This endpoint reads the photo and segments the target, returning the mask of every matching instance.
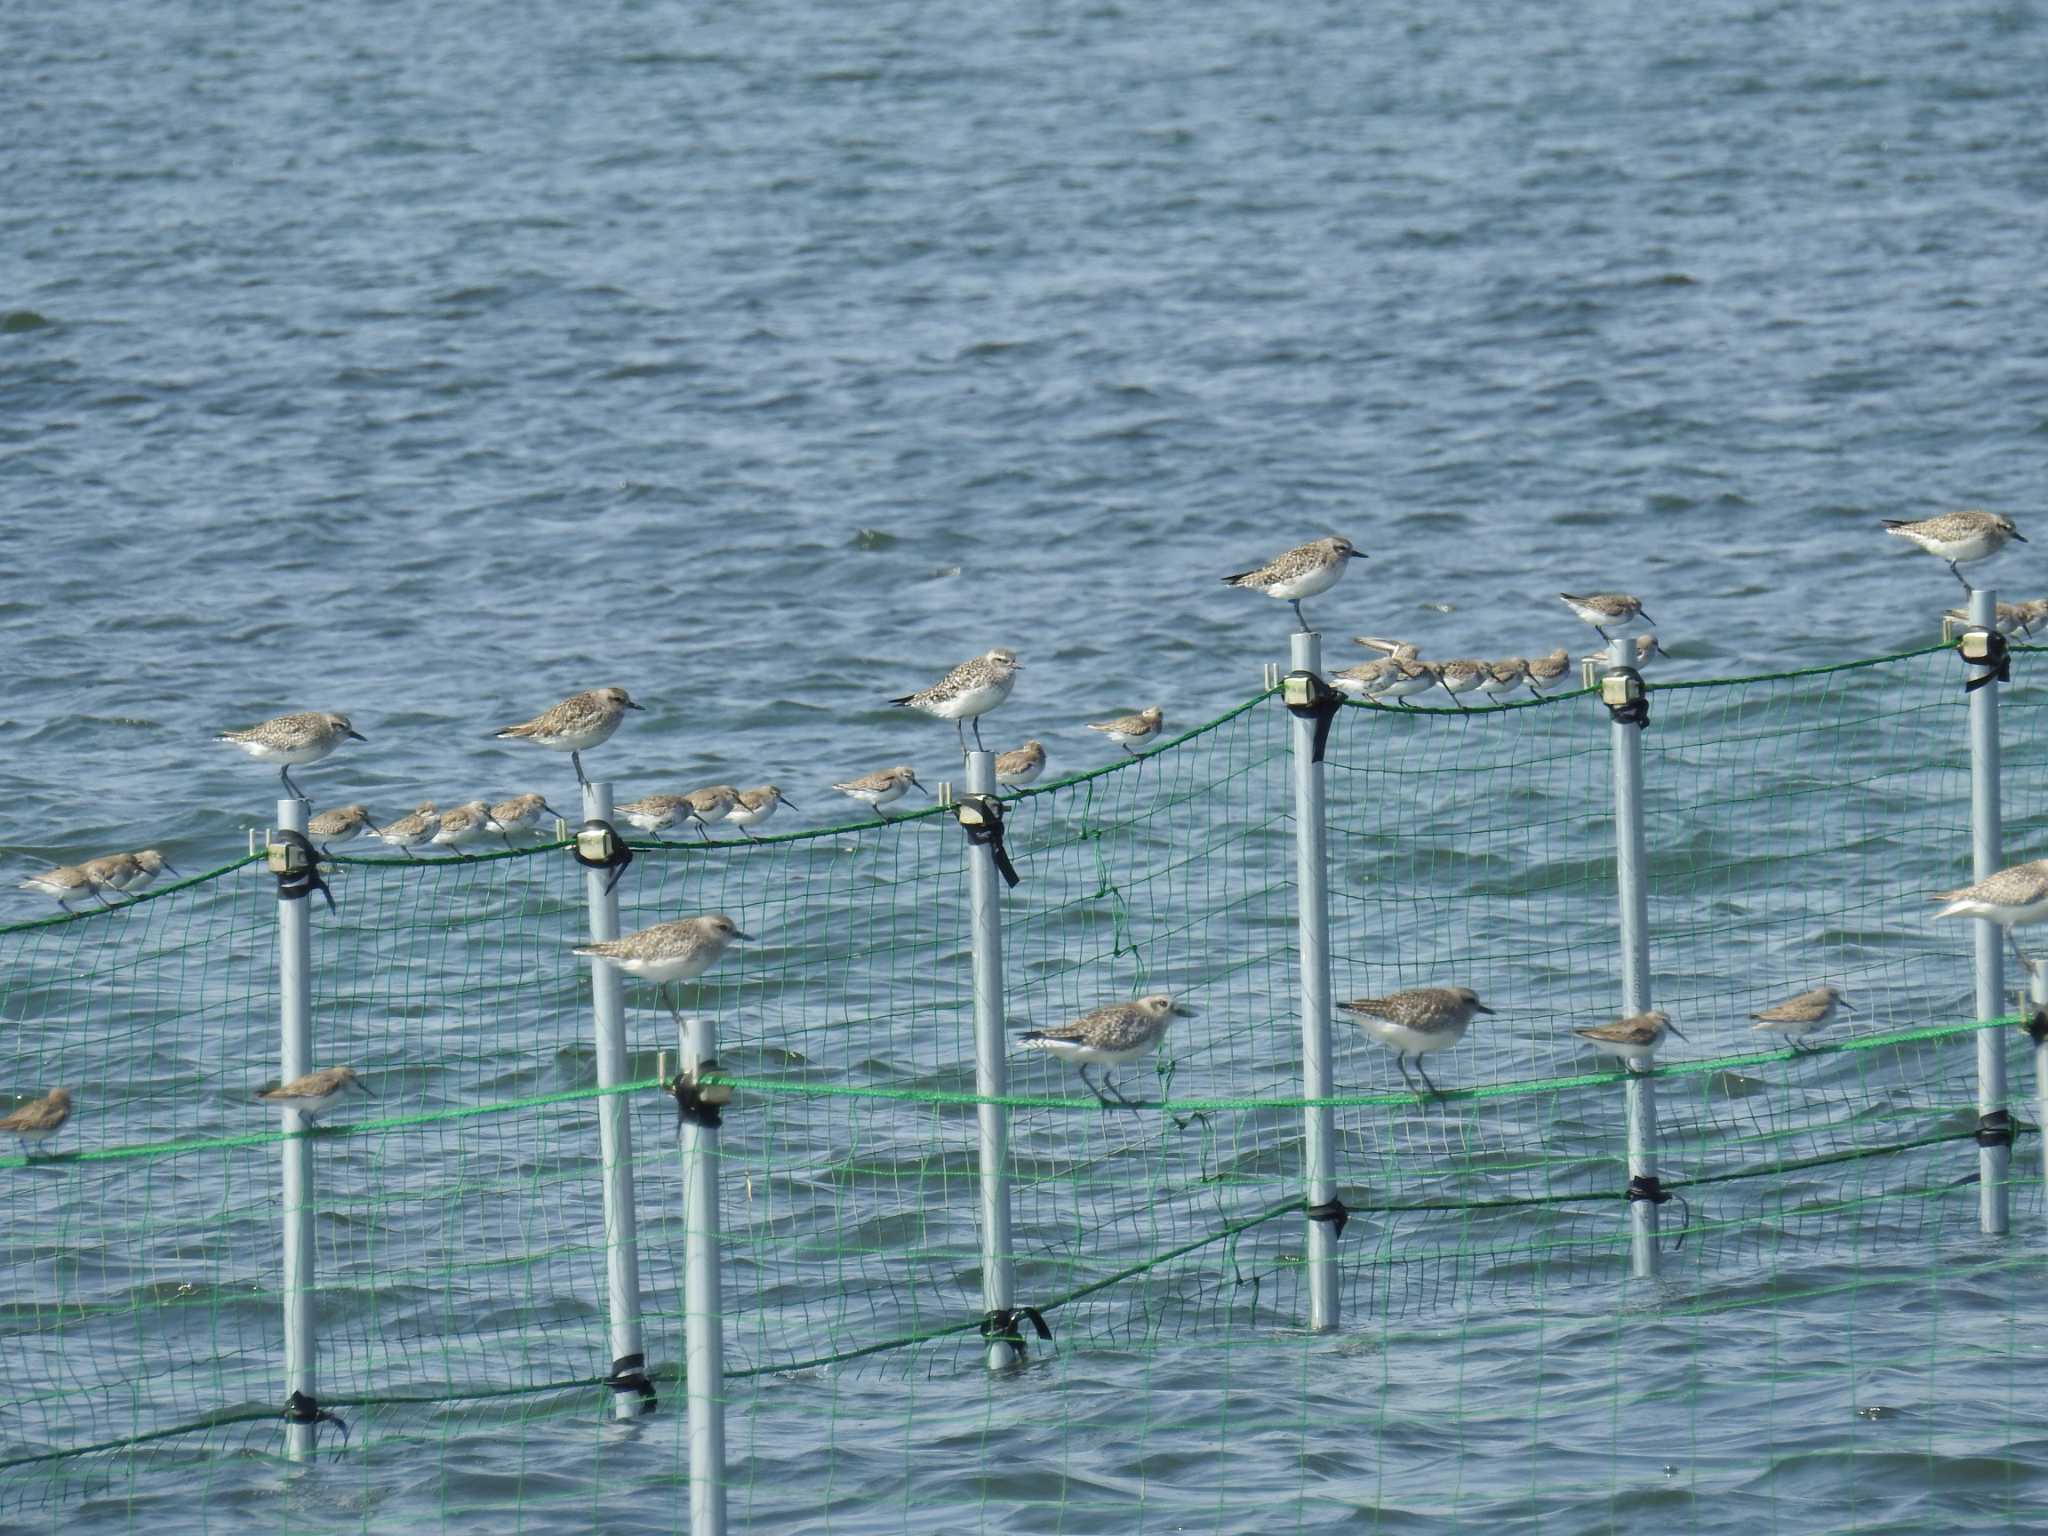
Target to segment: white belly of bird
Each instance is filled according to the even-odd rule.
[[[1937,557],[1959,563],[1970,563],[1988,558],[2003,548],[2003,541],[1990,535],[1978,534],[1959,540],[1942,540],[1907,533],[1905,537]]]
[[[659,984],[664,984],[692,979],[708,970],[716,955],[696,955],[686,957],[610,960],[611,963],[627,974]]]
[[[573,731],[531,736],[527,739],[550,749],[566,751],[580,751],[603,743],[617,730],[620,720],[612,720]]]
[[[998,683],[992,683],[970,688],[948,699],[919,706],[941,719],[956,720],[974,717],[994,709],[1006,700],[1014,684],[1014,679]]]
[[[1437,678],[1433,675],[1418,677],[1402,677],[1386,684],[1375,690],[1373,696],[1380,699],[1395,699],[1412,696],[1426,691],[1437,686]]]
[[[2048,921],[2048,899],[2031,905],[2017,906],[2002,906],[1981,901],[1964,899],[1953,902],[1936,915],[1940,918],[1957,917],[1982,918],[2006,927],[2017,927]]]
[[[437,831],[432,840],[436,844],[448,847],[465,847],[499,840],[497,831],[490,824],[473,824],[467,827],[452,831],[446,828]]]
[[[1018,773],[997,773],[997,781],[1000,786],[1009,787],[1024,787],[1036,782],[1042,771],[1043,763]]]
[[[22,882],[20,889],[36,891],[53,899],[62,900],[89,895],[92,889],[90,882],[69,883],[52,879],[42,875],[35,875]]]
[[[902,798],[907,792],[907,785],[899,783],[882,790],[860,789],[849,789],[841,791],[857,800],[875,807],[884,806]]]
[[[1798,1039],[1824,1028],[1833,1015],[1831,1010],[1829,1014],[1817,1019],[1804,1021],[1757,1021],[1754,1026],[1757,1031],[1777,1033],[1792,1039]]]
[[[1620,1058],[1632,1065],[1648,1065],[1654,1060],[1656,1047],[1649,1045],[1626,1044],[1588,1039],[1586,1043],[1592,1046],[1600,1053]]]
[[[333,752],[338,742],[330,742],[294,747],[280,747],[254,741],[232,741],[231,744],[258,761],[269,764],[288,765],[309,765],[322,760]]]
[[[272,1101],[277,1107],[297,1110],[309,1120],[316,1118],[327,1110],[342,1096],[337,1092],[317,1097],[302,1098]]]
[[[1622,635],[1632,633],[1646,626],[1640,610],[1625,617],[1607,615],[1587,606],[1571,604],[1572,611],[1584,621],[1599,628],[1610,635]]]
[[[1367,1016],[1358,1016],[1358,1024],[1368,1037],[1391,1049],[1405,1054],[1422,1055],[1455,1045],[1465,1031],[1465,1026],[1434,1031],[1424,1031]]]
[[[779,801],[769,803],[759,808],[751,809],[736,805],[727,815],[725,819],[731,825],[745,829],[749,829],[764,822],[772,816],[779,805]]]
[[[46,1141],[58,1133],[62,1126],[38,1129],[29,1129],[7,1132],[6,1134],[13,1136],[24,1142],[39,1143]]]
[[[1477,682],[1476,690],[1483,695],[1492,696],[1511,693],[1522,685],[1522,679],[1518,677],[1507,681],[1503,681],[1488,677]]]
[[[1120,1066],[1145,1054],[1152,1048],[1150,1043],[1125,1049],[1106,1049],[1071,1040],[1039,1039],[1023,1042],[1027,1045],[1046,1051],[1060,1059],[1079,1065]]]
[[[1344,572],[1345,561],[1334,561],[1329,564],[1298,576],[1268,584],[1263,589],[1267,595],[1279,600],[1293,601],[1316,595],[1328,590],[1336,584]]]

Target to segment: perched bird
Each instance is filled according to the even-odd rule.
[[[20,889],[31,890],[55,900],[67,912],[74,911],[69,901],[90,895],[104,906],[108,905],[96,881],[80,866],[57,866],[30,876],[20,884]]]
[[[753,840],[752,828],[761,824],[773,816],[780,805],[787,804],[799,809],[793,800],[789,800],[777,786],[770,784],[738,792],[734,806],[727,813],[726,822],[740,830],[749,840]]]
[[[725,819],[738,803],[738,790],[732,785],[714,785],[689,792],[684,796],[688,809],[688,817],[696,826],[703,840],[710,841],[708,827]]]
[[[463,848],[476,845],[501,835],[501,829],[492,816],[488,802],[478,799],[454,807],[441,815],[439,824],[430,838],[431,844],[444,847],[461,858]]]
[[[2039,598],[2024,601],[2016,605],[2022,633],[2030,636],[2048,622],[2048,598]]]
[[[614,940],[597,941],[575,948],[576,955],[610,962],[625,974],[657,983],[658,993],[673,1015],[679,1017],[668,990],[670,983],[692,979],[709,969],[734,940],[751,940],[727,915],[713,914],[660,923]]]
[[[681,821],[687,823],[691,818],[691,804],[688,795],[664,793],[645,796],[614,806],[614,814],[625,819],[630,825],[659,839],[659,834]]]
[[[1531,658],[1527,664],[1527,680],[1532,691],[1540,695],[1548,688],[1567,681],[1571,670],[1571,660],[1568,648],[1558,647],[1544,656]]]
[[[527,739],[541,746],[570,752],[579,785],[589,784],[580,763],[580,751],[601,744],[614,734],[627,710],[641,711],[645,707],[633,701],[622,687],[608,687],[576,694],[522,724],[505,727],[493,733],[495,739]]]
[[[510,834],[515,831],[538,832],[544,816],[563,822],[568,819],[552,808],[540,793],[524,793],[491,806],[490,815],[507,847],[513,847]]]
[[[435,801],[427,800],[420,803],[412,813],[373,831],[371,835],[411,856],[416,848],[430,846],[439,828],[441,817]]]
[[[1430,690],[1439,686],[1441,671],[1445,663],[1408,659],[1390,657],[1392,671],[1382,674],[1373,695],[1374,699],[1398,701]]]
[[[346,740],[365,741],[344,715],[317,712],[300,712],[275,717],[248,728],[224,731],[215,739],[233,745],[260,762],[279,764],[282,782],[294,798],[305,798],[288,774],[289,765],[309,765],[325,759]]]
[[[159,850],[147,849],[138,852],[114,854],[90,861],[80,868],[101,890],[109,889],[137,897],[166,869],[175,876],[179,873]]]
[[[996,781],[999,787],[1019,788],[1029,786],[1041,776],[1046,762],[1046,752],[1042,742],[1034,738],[1027,741],[1022,747],[997,755],[994,765]]]
[[[1444,691],[1452,696],[1454,702],[1460,710],[1466,709],[1459,695],[1477,688],[1488,667],[1487,663],[1471,659],[1457,659],[1436,664],[1437,680]]]
[[[334,843],[347,843],[365,836],[375,836],[366,807],[360,804],[350,805],[316,814],[308,821],[307,836],[321,847],[322,852],[327,852]]]
[[[260,1102],[298,1111],[308,1124],[323,1114],[349,1089],[356,1089],[371,1097],[375,1096],[352,1067],[331,1067],[310,1072],[279,1086],[264,1090],[257,1096]]]
[[[2029,634],[2040,616],[2034,605],[2041,600],[2031,600],[2018,603],[1999,602],[1995,604],[1994,630],[2007,638],[2022,638]],[[1966,607],[1947,609],[1944,616],[1955,623],[1967,625],[1971,622]],[[2044,605],[2043,611],[2048,611],[2048,605]]]
[[[1115,1086],[1106,1070],[1101,1088],[1087,1076],[1090,1065],[1113,1069],[1151,1051],[1163,1036],[1173,1016],[1192,1016],[1194,1010],[1165,994],[1154,994],[1132,1001],[1098,1008],[1065,1024],[1044,1030],[1028,1030],[1020,1035],[1020,1043],[1046,1052],[1078,1066],[1083,1082],[1106,1107],[1110,1102],[1104,1088],[1126,1107],[1135,1107]]]
[[[1885,519],[1882,525],[1888,533],[1908,540],[1944,561],[1967,591],[1974,590],[1958,568],[1963,564],[1980,562],[1998,553],[2010,541],[2028,542],[2009,517],[1976,510],[1947,513],[1920,520]]]
[[[2010,866],[1970,886],[1936,894],[1931,899],[1948,904],[1934,916],[1938,920],[1953,917],[1979,918],[1993,923],[2004,929],[2009,942],[2022,968],[2031,974],[2036,967],[2019,949],[2014,929],[2048,920],[2048,858]]]
[[[1375,697],[1383,682],[1397,675],[1395,658],[1390,657],[1383,658],[1335,671],[1330,678],[1331,686],[1349,699],[1364,700]]]
[[[1158,706],[1152,706],[1138,713],[1125,716],[1107,722],[1091,723],[1088,728],[1103,733],[1127,752],[1136,755],[1136,748],[1160,735],[1163,730],[1163,710]]]
[[[1528,680],[1528,662],[1520,658],[1508,658],[1485,664],[1485,670],[1476,685],[1476,691],[1484,696],[1492,698],[1502,697],[1525,685]]]
[[[1367,558],[1347,540],[1333,535],[1290,549],[1261,567],[1221,578],[1225,585],[1259,591],[1275,599],[1290,602],[1302,632],[1309,628],[1299,600],[1326,591],[1337,583],[1351,558]]]
[[[1834,986],[1823,986],[1805,992],[1751,1015],[1754,1030],[1781,1033],[1796,1051],[1802,1038],[1824,1027],[1832,1021],[1837,1011],[1855,1012]]]
[[[903,797],[911,786],[930,796],[907,764],[875,772],[850,781],[833,784],[834,789],[872,807],[881,815],[883,807]]]
[[[1644,610],[1640,600],[1632,595],[1609,593],[1581,596],[1559,593],[1561,600],[1582,620],[1596,629],[1611,645],[1617,633],[1626,634],[1645,625],[1654,625],[1654,621]]]
[[[1013,651],[999,647],[951,669],[939,682],[919,692],[891,699],[893,705],[914,708],[941,718],[955,720],[963,755],[966,751],[964,721],[974,719],[977,750],[982,746],[978,722],[979,716],[1001,705],[1009,695],[1021,664]]]
[[[1686,1039],[1663,1011],[1651,1011],[1619,1019],[1604,1025],[1575,1029],[1574,1033],[1587,1040],[1600,1052],[1620,1058],[1633,1070],[1647,1069],[1667,1033]]]
[[[31,1155],[33,1147],[48,1140],[60,1130],[70,1117],[72,1100],[69,1090],[55,1087],[46,1095],[19,1107],[0,1120],[0,1133],[15,1136],[25,1156]]]
[[[1423,1068],[1422,1057],[1458,1043],[1477,1014],[1492,1014],[1470,987],[1425,987],[1400,991],[1378,998],[1362,998],[1337,1004],[1338,1008],[1357,1016],[1356,1023],[1369,1038],[1396,1052],[1397,1066],[1412,1092],[1415,1084],[1408,1072],[1407,1059],[1414,1056],[1417,1070],[1431,1095],[1442,1096]]]

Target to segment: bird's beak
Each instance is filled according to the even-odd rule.
[[[2014,540],[2020,542],[2029,542],[2026,538],[2015,530],[2011,535]]]
[[[1836,1006],[1849,1013],[1858,1013],[1859,1011],[1851,1005],[1844,999],[1838,996],[1835,1000]]]
[[[1496,1011],[1476,1001],[1473,1005],[1475,1012],[1489,1015],[1493,1015]]]
[[[646,707],[636,702],[628,701],[625,706],[627,709],[644,712]]]
[[[786,795],[780,795],[779,798],[782,804],[788,805],[797,809],[802,809],[796,802]]]
[[[346,737],[362,742],[367,742],[366,738],[351,728],[346,731]]]
[[[1172,1006],[1170,1010],[1173,1014],[1184,1017],[1193,1017],[1198,1016],[1197,1010],[1188,1004],[1176,1002]]]
[[[920,782],[913,777],[910,781],[911,785],[917,788],[928,797],[931,797],[931,792]]]
[[[367,1084],[359,1078],[352,1079],[352,1085],[361,1090],[364,1094],[373,1098],[377,1097]]]
[[[1646,623],[1654,625],[1656,621],[1648,614],[1646,610],[1638,609],[1638,616]]]
[[[163,862],[163,867],[173,875],[182,878],[182,872],[180,871],[166,859]]]
[[[560,821],[565,821],[569,819],[544,801],[539,808],[545,813]]]
[[[1676,1025],[1667,1021],[1666,1028],[1669,1033],[1684,1041],[1688,1039]]]
[[[746,932],[735,929],[731,937],[736,940],[754,941],[754,936]]]

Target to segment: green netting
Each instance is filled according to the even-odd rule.
[[[740,1090],[721,1134],[731,1497],[735,1529],[1435,1529],[1566,1516],[1621,1527],[1718,1508],[1844,1529],[1893,1517],[1860,1506],[1852,1477],[1817,1495],[1803,1457],[1919,1455],[1991,1526],[2033,1522],[2017,1473],[1950,1467],[2045,1385],[2038,1351],[2018,1347],[2042,1214],[2033,1116],[2021,1114],[2011,1240],[1977,1233],[1974,1039],[2003,1031],[2019,1110],[2033,1069],[2015,1018],[1974,1021],[1968,927],[1928,924],[1927,893],[1968,879],[1969,790],[1960,666],[1934,647],[1864,664],[1655,688],[1644,754],[1654,995],[1686,1031],[1658,1076],[1666,1232],[1660,1278],[1630,1280],[1621,1082],[1570,1033],[1615,1013],[1617,921],[1608,716],[1591,695],[1470,711],[1347,706],[1327,754],[1332,949],[1337,997],[1468,983],[1499,1012],[1430,1064],[1442,1101],[1410,1094],[1386,1051],[1336,1024],[1343,1328],[1306,1332],[1300,998],[1288,715],[1266,694],[1147,757],[1012,797],[1008,843],[1024,883],[1003,900],[1008,1015],[1019,1028],[1158,989],[1199,1009],[1119,1081],[1146,1109],[1105,1111],[1060,1062],[1017,1052],[1009,1089],[1016,1294],[1055,1328],[1021,1371],[985,1371],[965,841],[944,811],[740,843],[642,845],[621,886],[624,926],[719,910],[759,937],[685,992],[719,1023],[721,1062]],[[644,1327],[662,1409],[626,1429],[611,1423],[599,1156],[582,871],[559,845],[466,861],[342,858],[315,921],[315,1062],[360,1068],[378,1094],[315,1135],[321,1402],[348,1418],[309,1469],[282,1462],[278,1130],[251,1095],[276,1073],[275,885],[248,859],[117,909],[0,928],[8,1089],[74,1088],[79,1108],[54,1157],[0,1157],[8,1208],[0,1510],[81,1509],[132,1529],[204,1500],[222,1524],[279,1504],[310,1528],[678,1529],[685,1525],[680,1171],[655,1059],[676,1037],[651,988],[626,983]],[[2025,655],[2005,696],[2007,850],[2024,857],[2047,826]],[[1796,1058],[1748,1031],[1751,1010],[1827,981],[1861,1010]]]

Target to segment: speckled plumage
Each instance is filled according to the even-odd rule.
[[[500,837],[500,830],[486,801],[478,799],[454,807],[441,815],[439,823],[430,840],[435,845],[458,850]]]
[[[1330,536],[1292,548],[1259,567],[1220,578],[1226,586],[1259,591],[1275,599],[1289,602],[1303,630],[1308,624],[1300,606],[1300,599],[1322,593],[1337,583],[1352,558],[1367,558],[1345,538]]]
[[[1527,678],[1532,691],[1538,692],[1565,681],[1572,670],[1571,657],[1568,648],[1561,646],[1542,656],[1530,658],[1527,664]]]
[[[440,824],[439,808],[433,800],[427,800],[420,803],[413,812],[380,828],[374,829],[372,834],[388,845],[407,852],[430,844]]]
[[[68,1090],[56,1087],[46,1095],[17,1108],[0,1120],[0,1134],[12,1135],[22,1143],[24,1150],[55,1135],[69,1119],[72,1111],[72,1097]]]
[[[1431,986],[1398,991],[1382,997],[1360,998],[1336,1004],[1340,1010],[1352,1014],[1360,1028],[1368,1037],[1396,1053],[1396,1063],[1412,1090],[1414,1084],[1408,1075],[1408,1058],[1414,1057],[1423,1082],[1433,1094],[1437,1090],[1421,1063],[1425,1055],[1457,1044],[1477,1014],[1492,1012],[1470,987]]]
[[[365,740],[343,715],[320,712],[299,712],[271,718],[251,727],[223,731],[215,739],[234,746],[260,762],[279,765],[282,782],[295,797],[300,793],[288,774],[288,766],[313,764],[325,759],[346,740]]]
[[[90,896],[106,904],[99,886],[82,866],[71,865],[53,867],[30,876],[21,882],[19,889],[33,891],[54,900],[67,911],[73,910],[69,905],[72,900]]]
[[[1034,738],[1026,741],[1023,746],[996,756],[994,765],[997,784],[1003,787],[1025,787],[1036,781],[1042,773],[1046,762],[1046,751],[1041,741]]]
[[[978,718],[1003,703],[1012,690],[1021,663],[1013,651],[1001,646],[954,667],[938,683],[912,694],[891,699],[893,705],[912,708],[942,719],[953,720],[965,752],[964,721],[975,719],[976,741],[980,746]]]
[[[580,751],[603,743],[616,732],[626,711],[639,711],[645,707],[632,700],[624,688],[606,687],[573,695],[526,722],[494,731],[494,738],[528,740],[553,750],[570,751],[579,783],[588,784],[580,763]]]
[[[321,812],[310,818],[307,828],[307,838],[323,847],[336,843],[346,843],[372,833],[372,826],[367,808],[359,803]]]
[[[879,813],[881,808],[903,797],[911,787],[923,788],[909,765],[899,765],[889,769],[876,771],[852,780],[833,784],[834,789],[875,808]]]
[[[2027,542],[2011,518],[1979,510],[1951,512],[1919,520],[1885,519],[1882,525],[1889,534],[1908,540],[1927,552],[1947,562],[1952,573],[1969,591],[1970,583],[1959,570],[1960,565],[1982,561],[1995,555],[2011,541]]]
[[[550,806],[542,794],[528,792],[491,805],[491,818],[498,826],[507,846],[511,846],[509,834],[516,831],[533,832],[540,828],[544,818],[566,821],[564,817]]]
[[[579,956],[609,961],[628,974],[662,984],[692,979],[712,967],[732,942],[751,937],[738,929],[731,918],[719,913],[663,922],[610,941],[594,941],[573,950]]]
[[[1625,634],[1643,625],[1654,624],[1654,620],[1647,614],[1640,599],[1632,595],[1617,593],[1601,593],[1582,595],[1559,593],[1560,599],[1583,621],[1592,626],[1611,643],[1617,633]]]
[[[1122,1104],[1130,1104],[1105,1074],[1104,1087],[1098,1087],[1088,1076],[1089,1066],[1113,1068],[1154,1050],[1175,1015],[1189,1015],[1193,1011],[1166,994],[1153,994],[1136,1000],[1099,1007],[1064,1024],[1045,1029],[1024,1031],[1019,1037],[1020,1044],[1045,1051],[1078,1067],[1084,1082],[1106,1106],[1110,1102],[1104,1088]]]
[[[735,804],[727,813],[726,822],[750,837],[752,828],[770,819],[781,805],[786,803],[797,809],[794,800],[789,800],[777,786],[769,784],[738,791]]]

